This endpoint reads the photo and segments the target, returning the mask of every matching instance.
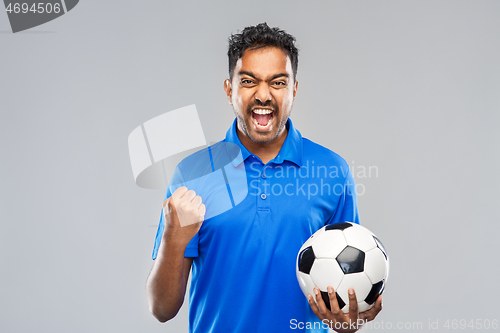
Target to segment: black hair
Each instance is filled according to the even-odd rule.
[[[228,55],[229,65],[229,78],[232,80],[237,61],[241,58],[247,49],[256,49],[270,46],[279,48],[289,56],[291,61],[294,79],[295,81],[298,67],[298,50],[294,43],[296,38],[277,27],[271,28],[265,22],[254,26],[249,26],[243,29],[241,33],[233,34],[229,37]]]

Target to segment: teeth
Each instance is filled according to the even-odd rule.
[[[253,112],[257,114],[263,115],[272,113],[274,111],[267,109],[254,109]]]

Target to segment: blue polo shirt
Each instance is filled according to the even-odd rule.
[[[242,152],[234,167],[244,167],[247,185],[245,195],[229,209],[204,221],[199,231],[187,246],[184,257],[194,257],[191,274],[189,325],[191,333],[230,332],[328,332],[312,311],[298,284],[295,270],[297,254],[301,246],[312,234],[325,225],[347,221],[359,223],[354,179],[345,160],[330,150],[302,137],[289,118],[287,125],[288,133],[283,145],[277,156],[266,164],[247,150],[236,135],[236,118],[222,142],[234,143]],[[190,173],[196,153],[179,163],[167,193],[166,198],[185,181],[182,176]],[[161,216],[153,253],[155,260],[164,228],[164,222]],[[214,200],[202,196],[203,200]]]

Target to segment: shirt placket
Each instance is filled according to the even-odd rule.
[[[259,211],[270,211],[271,191],[271,178],[268,177],[271,171],[270,165],[262,165],[260,172],[259,179],[259,192],[260,194],[257,199],[257,207]]]

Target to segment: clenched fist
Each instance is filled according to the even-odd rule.
[[[177,189],[163,204],[163,212],[165,219],[165,224],[164,237],[166,236],[170,241],[179,242],[183,245],[187,245],[191,239],[199,230],[203,221],[206,210],[205,206],[202,202],[202,198],[196,194],[193,190],[189,190],[184,186]]]

